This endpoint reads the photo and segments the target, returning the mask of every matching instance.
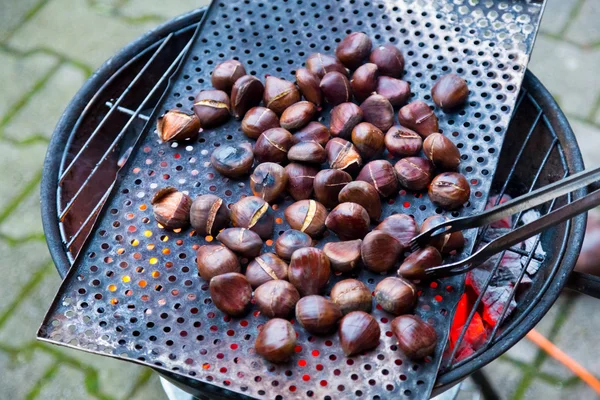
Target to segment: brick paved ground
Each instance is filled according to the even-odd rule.
[[[39,186],[45,149],[55,124],[69,100],[92,71],[119,48],[164,20],[206,3],[207,0],[181,0],[174,2],[151,0],[3,0],[0,10],[0,168],[4,172],[0,177],[0,240],[2,288],[0,296],[0,399],[87,399],[164,399],[156,375],[147,369],[36,342],[34,334],[59,283],[44,242],[39,213]],[[568,115],[582,146],[587,166],[599,164],[600,138],[600,25],[600,4],[594,0],[550,0],[530,67],[552,92]],[[526,340],[485,369],[504,398],[587,399],[595,398],[592,392],[566,369],[546,356]],[[600,319],[591,317],[597,308],[597,303],[590,298],[563,296],[537,328],[595,374],[600,376],[600,360],[594,351]]]

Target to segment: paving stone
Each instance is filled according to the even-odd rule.
[[[581,49],[576,46],[544,36],[539,36],[534,49],[529,67],[540,79],[558,101],[561,107],[566,113],[583,118],[587,117],[596,101],[600,84],[600,74],[596,73],[600,63],[600,49]]]
[[[83,60],[89,65],[96,68],[119,49],[156,25],[155,22],[132,24],[120,19],[98,12],[90,7],[86,1],[76,0],[53,0],[40,11],[20,29],[19,34],[10,39],[9,44],[23,50],[45,47],[50,48],[77,60]]]
[[[485,366],[482,370],[486,375],[501,399],[510,399],[520,380],[523,373],[520,369],[513,364],[503,360],[500,358]]]
[[[600,26],[597,21],[600,17],[600,3],[596,0],[586,0],[579,12],[570,25],[565,34],[566,38],[574,41],[582,45],[590,45],[600,41]]]
[[[566,399],[589,400],[598,399],[597,395],[591,388],[587,387],[582,383],[575,385],[575,386],[563,387],[559,385],[553,385],[541,380],[537,379],[532,382],[525,394],[525,399],[538,400],[536,399],[553,400],[562,400]]]
[[[591,168],[600,166],[600,159],[597,154],[600,154],[600,128],[590,124],[572,118],[569,122],[577,138],[577,141],[583,157],[586,168]]]
[[[23,19],[34,7],[40,0],[20,0],[18,1],[6,1],[2,3],[2,11],[0,14],[0,42],[11,32],[15,30]]]
[[[176,2],[160,2],[156,1],[150,2],[146,0],[130,0],[120,10],[122,14],[133,18],[151,14],[154,15],[159,15],[167,20],[193,10],[210,4],[210,0],[180,0]]]
[[[50,382],[44,385],[37,398],[42,399],[92,399],[95,398],[86,391],[85,376],[81,371],[68,367],[60,367],[57,373]]]
[[[505,354],[513,359],[527,363],[532,362],[536,356],[538,352],[538,348],[527,339],[523,339],[517,343]]]
[[[130,400],[150,400],[159,399],[164,400],[166,397],[165,393],[161,385],[160,380],[158,374],[154,374],[150,379]]]
[[[3,373],[0,373],[0,389],[1,387],[0,398],[10,399],[23,399],[27,393],[31,390],[37,380],[41,378],[46,370],[55,362],[54,358],[44,352],[36,351],[32,354],[27,356],[19,355],[13,359],[7,354],[0,352],[0,369]]]
[[[565,26],[569,18],[571,12],[577,1],[548,0],[550,1],[546,1],[546,5],[542,19],[540,30],[542,32],[546,32],[554,34],[558,34]]]
[[[69,64],[63,64],[56,72],[25,106],[17,113],[11,121],[4,129],[5,136],[19,140],[27,139],[29,136],[42,134],[50,139],[53,132],[54,128],[60,117],[72,98],[86,80],[86,76],[83,71]]]
[[[12,213],[0,226],[0,233],[16,238],[21,238],[32,235],[42,234],[43,230],[41,221],[40,204],[40,188],[36,187],[28,197],[22,201]]]
[[[0,213],[2,213],[6,207],[18,193],[20,193],[33,178],[38,175],[42,167],[47,145],[41,143],[24,146],[16,146],[0,141],[0,171],[9,171],[11,172],[0,174],[0,187],[2,190],[0,197]]]

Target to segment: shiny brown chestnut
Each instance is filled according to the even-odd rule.
[[[464,247],[465,239],[461,231],[459,231],[441,235],[429,241],[429,245],[436,247],[442,254],[448,254],[453,251]],[[440,215],[434,215],[425,219],[421,226],[421,233],[433,228],[449,220],[447,217]]]
[[[190,223],[190,216],[192,201],[190,197],[182,192],[177,191],[175,187],[167,187],[157,191],[151,200],[153,207],[153,213],[157,222],[167,229],[175,229],[188,227]]]
[[[204,236],[209,235],[213,236],[228,225],[230,220],[229,211],[226,204],[220,197],[210,194],[198,196],[192,203],[190,213],[190,221],[192,226],[196,231],[199,236]]]
[[[439,132],[438,118],[427,104],[421,101],[414,101],[402,107],[398,113],[398,117],[400,124],[415,131],[423,137],[426,137],[435,132]]]
[[[416,236],[419,231],[418,225],[413,217],[403,214],[393,214],[382,221],[375,229],[387,233],[393,237],[402,245],[403,249],[406,249],[410,247],[410,241]]]
[[[318,295],[312,295],[301,298],[296,305],[296,319],[304,329],[313,334],[326,334],[334,331],[337,323],[343,316],[339,307],[330,300]]]
[[[427,278],[426,271],[430,268],[442,265],[442,257],[438,250],[432,246],[427,246],[411,254],[405,259],[398,270],[398,275],[407,279],[423,279]]]
[[[398,188],[398,182],[394,168],[388,160],[375,160],[366,164],[359,173],[356,179],[358,181],[364,181],[373,185],[378,192],[383,197],[388,197],[397,194]]]
[[[470,187],[469,183],[465,177],[459,173],[453,172],[445,172],[435,177],[432,181],[429,187],[429,197],[434,204],[448,210],[456,209],[460,207],[469,200],[470,194]]]
[[[450,111],[464,104],[468,98],[469,90],[466,81],[455,74],[448,74],[441,77],[434,85],[431,90],[432,98],[435,104],[442,108],[445,112]]]
[[[196,137],[200,129],[200,122],[198,118],[195,114],[188,114],[176,109],[171,109],[158,118],[156,130],[159,137],[163,142],[190,139]]]
[[[363,120],[363,110],[357,105],[350,102],[342,103],[334,107],[331,112],[330,123],[330,132],[332,136],[338,137],[344,139],[349,139],[353,128]]]
[[[232,272],[213,277],[209,284],[209,290],[213,304],[221,311],[230,316],[241,316],[246,314],[249,310],[252,298],[252,289],[245,276],[236,272]]]
[[[414,191],[426,190],[434,175],[435,171],[434,165],[428,160],[420,157],[407,157],[398,161],[394,166],[400,186],[406,189]]]
[[[258,334],[254,346],[256,353],[268,361],[275,363],[283,363],[288,361],[294,353],[296,342],[296,333],[290,322],[284,319],[279,318],[275,318],[266,322],[261,330]]]
[[[249,196],[239,200],[239,201],[232,205],[230,215],[232,223],[234,227],[240,227],[249,229],[255,232],[264,240],[268,239],[272,236],[274,221],[272,211],[267,202],[259,197],[253,196]]]
[[[238,259],[234,253],[226,247],[219,245],[205,245],[198,248],[196,256],[197,268],[200,275],[205,281],[211,281],[216,276],[227,273],[234,272],[240,272],[240,265]]]
[[[367,269],[376,273],[384,273],[391,269],[396,263],[403,250],[402,245],[390,235],[380,230],[373,230],[364,237],[361,247],[361,254],[362,260]]]
[[[327,102],[333,106],[339,105],[339,104],[351,101],[352,97],[352,90],[349,82],[345,74],[336,71],[332,71],[324,75],[320,83],[320,88],[323,95]]]
[[[423,141],[423,150],[428,159],[438,168],[449,170],[456,170],[460,162],[460,153],[457,147],[450,139],[439,133],[432,133]]]
[[[252,108],[258,105],[261,101],[264,91],[264,87],[261,81],[253,75],[245,75],[236,80],[232,88],[231,95],[231,102],[232,114],[237,119],[241,119]]]
[[[384,97],[378,94],[373,94],[361,103],[360,107],[363,113],[363,120],[372,124],[382,131],[386,131],[390,129],[394,122],[394,109],[390,102]]]
[[[370,55],[369,61],[377,65],[381,75],[383,75],[398,78],[404,73],[404,58],[402,52],[396,47],[392,45],[384,45],[374,48]]]
[[[335,207],[327,217],[325,221],[327,228],[337,234],[341,240],[346,240],[361,239],[368,233],[370,220],[368,213],[363,207],[356,203],[342,203]]]
[[[318,237],[325,231],[325,221],[327,217],[327,212],[324,206],[320,203],[313,200],[300,200],[287,207],[284,213],[286,220],[292,229],[295,229],[304,232],[313,238]]]
[[[298,230],[293,229],[289,229],[279,236],[275,242],[275,251],[279,257],[285,260],[290,260],[293,253],[300,248],[311,247],[313,243],[312,238],[307,234]]]
[[[345,185],[338,195],[338,199],[339,203],[350,202],[357,203],[364,207],[373,222],[379,221],[382,210],[381,200],[379,194],[372,184],[362,181],[354,181]]]
[[[345,315],[353,311],[362,311],[370,313],[372,309],[372,297],[371,292],[365,284],[355,279],[345,279],[335,284],[331,290],[330,296],[332,301],[339,306],[341,311]]]
[[[416,360],[420,360],[433,354],[437,345],[437,335],[435,329],[430,325],[422,320],[418,316],[410,315],[403,315],[394,319],[391,323],[392,331],[398,340],[398,345],[404,354],[411,359]]]
[[[282,128],[272,128],[262,133],[257,140],[254,149],[254,155],[259,162],[269,162],[282,163],[287,160],[287,153],[293,142],[292,135],[290,132]]]
[[[324,252],[330,261],[331,268],[333,271],[345,273],[346,272],[350,272],[354,270],[360,265],[361,257],[361,252],[360,252],[362,240],[360,238],[355,240],[336,242],[327,242],[323,248]]]
[[[218,90],[204,90],[199,92],[194,101],[193,109],[200,122],[201,128],[210,128],[215,127],[227,121],[230,117],[230,100],[228,95],[224,91]]]
[[[355,146],[350,142],[340,138],[334,138],[329,141],[326,146],[327,156],[330,168],[342,170],[347,172],[351,175],[355,175],[360,169],[362,162],[361,156]]]
[[[236,60],[228,60],[217,65],[213,70],[211,77],[212,86],[216,89],[229,92],[234,84],[238,79],[246,74],[243,64]]]
[[[399,157],[415,156],[422,148],[423,140],[419,134],[407,128],[400,126],[394,126],[389,129],[385,135],[385,146],[391,155]]]
[[[378,346],[381,332],[378,324],[374,317],[369,314],[362,311],[353,311],[344,316],[340,322],[338,334],[341,346],[346,356],[352,356],[364,351],[372,349]]]
[[[272,253],[263,253],[250,262],[246,270],[246,277],[252,288],[256,288],[267,282],[274,280],[286,280],[287,278],[289,268],[287,263],[276,255]]]
[[[278,115],[282,114],[284,110],[293,104],[301,100],[301,96],[299,91],[295,84],[286,80],[272,76],[266,76],[263,100],[264,104]]]
[[[298,131],[293,135],[293,139],[295,143],[306,141],[314,141],[320,144],[321,146],[325,146],[329,140],[330,136],[329,129],[324,125],[318,122],[313,121]]]
[[[411,88],[409,83],[405,81],[387,76],[382,76],[378,78],[375,92],[384,97],[395,107],[404,106],[408,101],[411,94]]]
[[[297,201],[310,198],[313,192],[314,179],[318,171],[317,167],[305,165],[297,163],[290,163],[285,168],[288,178],[287,192]]]
[[[361,32],[353,32],[346,36],[338,45],[335,52],[337,58],[349,69],[355,69],[359,67],[366,58],[370,55],[372,47],[371,39],[365,34]]]
[[[263,199],[268,203],[271,203],[278,199],[287,186],[288,177],[285,168],[278,164],[269,162],[259,164],[255,169],[253,173],[250,177],[250,186],[254,195]]]
[[[263,245],[263,241],[258,234],[245,228],[227,228],[220,232],[215,238],[231,250],[240,255],[247,258],[253,258],[259,255]]]
[[[377,65],[370,63],[366,63],[358,68],[354,73],[350,82],[353,93],[357,100],[361,102],[364,100],[376,91],[379,75]]]
[[[361,122],[353,128],[351,136],[352,142],[356,147],[360,153],[363,159],[367,160],[375,158],[381,155],[384,150],[384,135],[381,130],[372,124],[367,122]]]
[[[327,208],[334,208],[338,203],[338,195],[345,185],[352,181],[352,177],[345,171],[334,169],[326,169],[319,172],[316,174],[314,182],[314,191],[316,200],[322,204]]]
[[[249,138],[256,139],[265,131],[274,128],[280,127],[279,120],[277,116],[272,110],[265,107],[253,107],[247,112],[242,121],[241,128],[244,134]]]
[[[316,106],[312,102],[306,101],[300,101],[285,109],[282,114],[280,120],[280,124],[282,128],[292,131],[303,127],[309,123],[313,118],[317,111]]]
[[[296,288],[288,282],[283,280],[271,280],[258,287],[254,293],[255,303],[260,313],[270,318],[287,318],[294,312],[296,304],[301,298]]]
[[[400,315],[410,313],[414,307],[418,297],[416,287],[411,283],[403,278],[395,277],[387,277],[378,283],[375,289],[374,293],[377,303],[386,311],[394,315]]]
[[[319,143],[306,141],[307,142],[300,142],[294,145],[289,149],[288,154],[288,158],[290,161],[313,164],[321,164],[325,162],[327,158],[327,154],[325,150]]]
[[[306,62],[306,66],[307,70],[315,75],[321,80],[325,74],[329,72],[336,71],[341,73],[347,75],[347,70],[339,60],[335,57],[330,56],[322,53],[313,53],[307,58]]]
[[[301,296],[315,295],[323,291],[328,283],[330,276],[330,261],[321,249],[311,247],[297,249],[292,256],[288,270],[288,279],[298,290]]]
[[[239,143],[241,144],[224,145],[220,146],[214,150],[211,156],[211,164],[220,174],[232,178],[238,178],[247,174],[248,174],[254,162],[254,153],[250,143]]]
[[[295,76],[296,78],[296,83],[305,99],[311,102],[317,106],[317,107],[321,107],[323,98],[320,87],[320,80],[318,76],[312,73],[306,68],[299,68],[296,72]]]

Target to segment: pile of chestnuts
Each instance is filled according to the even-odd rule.
[[[197,250],[198,273],[208,282],[213,304],[221,311],[234,317],[246,314],[253,305],[270,320],[256,337],[255,351],[270,362],[285,362],[292,356],[297,336],[288,319],[294,318],[310,334],[328,334],[337,330],[341,347],[348,357],[377,347],[381,331],[377,322],[371,315],[373,296],[381,309],[395,316],[391,327],[405,356],[418,360],[432,354],[438,341],[434,328],[411,314],[419,296],[412,280],[424,279],[426,270],[441,264],[443,256],[461,248],[465,241],[460,231],[442,236],[428,246],[404,258],[413,236],[446,220],[442,215],[431,216],[419,227],[413,217],[397,213],[381,220],[382,202],[404,190],[414,192],[427,191],[433,204],[452,211],[467,203],[471,194],[468,181],[457,170],[462,157],[456,145],[439,131],[438,120],[431,107],[423,101],[411,101],[410,83],[401,80],[404,70],[403,52],[391,44],[374,47],[364,33],[354,32],[339,43],[334,56],[318,53],[309,56],[304,67],[296,70],[296,83],[270,75],[263,81],[247,73],[242,63],[233,59],[217,65],[211,76],[214,89],[201,91],[195,98],[193,116],[174,109],[159,118],[157,132],[163,141],[192,139],[201,130],[224,124],[232,115],[241,121],[241,129],[250,141],[216,147],[211,156],[211,164],[218,173],[233,179],[248,178],[252,193],[229,207],[220,197],[207,193],[194,199],[172,187],[159,190],[152,201],[156,221],[166,229],[181,229],[191,226],[199,236],[213,236],[220,244],[206,243]],[[445,112],[451,112],[465,103],[469,92],[465,81],[452,73],[439,78],[430,93],[435,104]],[[276,239],[273,253],[262,253],[263,242],[273,237],[274,217],[271,206],[288,194],[296,201],[283,211],[290,228]],[[355,274],[361,267],[382,275],[397,268],[397,275],[384,278],[372,292],[358,279],[344,279],[334,285],[328,298],[324,295],[332,274]],[[315,121],[326,102],[332,107],[329,127]],[[327,231],[333,232],[340,241],[327,243],[322,249],[315,247]],[[394,166],[388,159],[398,159]]]

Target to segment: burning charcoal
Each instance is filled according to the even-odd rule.
[[[510,296],[512,286],[507,281],[505,285],[496,286],[493,278],[482,298],[482,302],[484,309],[483,318],[490,326],[495,326],[501,316]],[[477,268],[467,273],[467,283],[475,292],[478,296],[484,286],[489,276],[490,272],[481,268]],[[513,298],[508,306],[505,318],[509,316],[516,306],[516,302]]]
[[[480,314],[476,312],[473,317],[456,353],[455,360],[459,361],[469,356],[479,349],[487,341],[487,332]],[[450,350],[454,349],[470,313],[472,308],[472,304],[470,304],[467,294],[463,294],[458,304],[452,324],[450,332]],[[444,357],[449,357],[450,352],[447,352]]]
[[[512,220],[511,215],[500,220],[494,222],[490,224],[490,228],[512,228]],[[499,197],[496,195],[489,198],[485,208],[487,210],[492,208],[496,206],[496,202]],[[512,199],[509,195],[504,194],[498,203],[500,205]]]

